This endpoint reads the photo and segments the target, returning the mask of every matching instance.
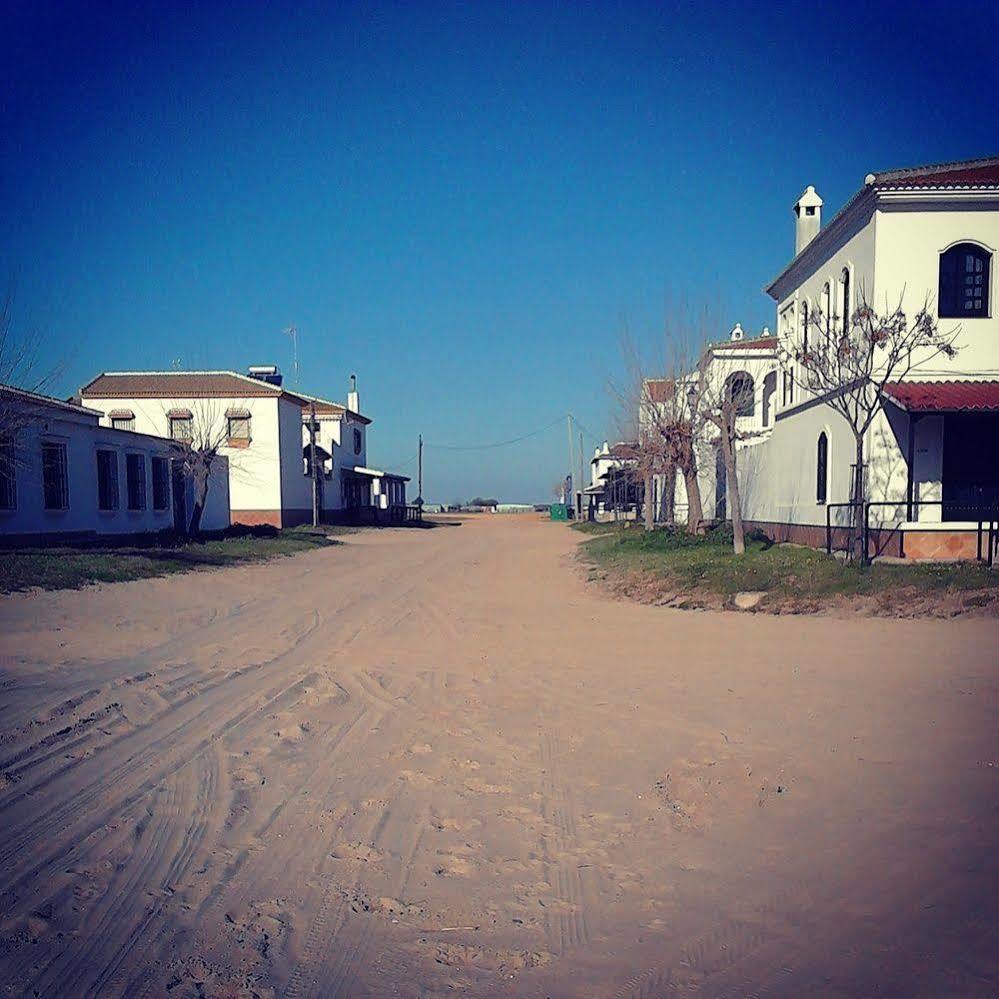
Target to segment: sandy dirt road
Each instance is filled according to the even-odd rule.
[[[353,536],[336,549],[252,567],[0,601],[0,988],[17,995],[238,996],[663,996],[995,995],[999,989],[997,818],[999,631],[995,622],[805,619],[664,610],[608,600],[573,566],[573,532],[535,519],[494,517],[431,531],[390,531]]]

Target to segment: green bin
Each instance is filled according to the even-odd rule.
[[[566,521],[569,519],[567,503],[556,503],[551,505],[550,510],[550,519],[554,521]]]

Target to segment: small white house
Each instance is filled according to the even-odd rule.
[[[810,328],[808,316],[822,315],[832,335],[863,301],[882,312],[900,303],[911,318],[928,301],[942,332],[956,332],[957,355],[917,358],[905,381],[887,385],[882,407],[864,439],[867,499],[890,505],[871,509],[871,523],[884,529],[874,546],[890,554],[914,558],[975,557],[979,517],[999,503],[999,329],[994,265],[999,247],[999,157],[869,174],[859,192],[823,227],[821,197],[809,186],[795,205],[795,257],[766,289],[776,304],[777,331],[782,343],[800,347]],[[827,513],[832,525],[849,523],[849,511],[836,505],[853,499],[855,444],[847,422],[788,370],[783,372],[771,438],[747,463],[743,492],[745,520],[776,538],[816,545],[825,543]]]
[[[275,366],[250,367],[248,374],[223,371],[109,372],[100,374],[80,390],[82,402],[100,412],[103,425],[160,435],[196,445],[207,439],[220,445],[220,453],[228,459],[231,518],[234,523],[289,527],[312,521],[312,484],[303,463],[302,440],[302,415],[307,399],[282,387],[282,376]]]
[[[621,441],[611,445],[605,440],[601,447],[596,448],[590,462],[591,483],[582,492],[581,504],[583,508],[577,511],[577,515],[599,521],[634,517],[637,504],[641,502],[642,483],[637,480],[634,471],[637,463],[638,447],[636,442]]]
[[[100,425],[101,411],[0,385],[0,537],[20,543],[46,539],[83,539],[105,535],[127,536],[184,528],[183,509],[191,484],[185,479],[176,444],[162,437]],[[206,530],[219,530],[229,526],[228,475],[224,460],[215,473],[201,527]]]

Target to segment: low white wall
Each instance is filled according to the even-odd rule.
[[[152,532],[173,528],[172,490],[168,488],[167,505],[163,510],[153,510],[152,456],[170,458],[173,452],[169,442],[142,434],[102,427],[80,414],[52,409],[18,431],[15,450],[16,508],[11,511],[0,511],[0,535],[84,534],[130,534]],[[68,509],[47,511],[44,506],[41,447],[45,441],[65,444],[68,482]],[[115,511],[98,510],[97,449],[114,451],[117,457],[119,503]],[[127,500],[126,456],[130,453],[142,454],[145,460],[145,510],[129,510]]]

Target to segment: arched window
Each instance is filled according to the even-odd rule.
[[[816,452],[816,502],[825,505],[827,497],[828,475],[828,440],[827,435],[823,430],[818,437]]]
[[[777,371],[771,371],[765,376],[763,388],[762,411],[762,423],[764,427],[769,427],[773,422],[773,413],[776,394],[777,380]]]
[[[827,338],[831,329],[831,318],[832,308],[831,287],[830,282],[826,282],[823,288],[823,298],[822,307],[824,314],[824,327]]]
[[[801,306],[801,334],[802,350],[807,353],[809,342],[809,308],[807,300],[803,300]]]
[[[355,428],[353,431],[353,447],[355,455],[360,455],[362,448],[363,439],[360,430]]]
[[[992,255],[982,247],[971,243],[960,243],[941,254],[939,268],[938,309],[941,318],[970,318],[987,317],[989,313],[989,292]]]
[[[848,268],[844,268],[842,272],[842,328],[844,333],[848,333],[852,327],[851,295],[850,280],[850,273]]]
[[[737,417],[753,417],[755,410],[755,384],[749,372],[735,372],[726,379],[726,399],[732,403]]]

